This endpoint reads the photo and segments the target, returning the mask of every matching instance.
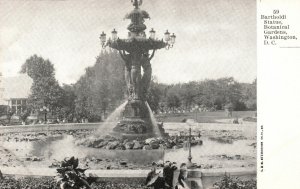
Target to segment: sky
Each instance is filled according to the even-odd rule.
[[[146,34],[153,27],[156,31],[156,36],[161,39],[167,29],[177,36],[175,46],[170,50],[162,49],[156,52],[155,56],[151,61],[153,72],[158,81],[167,84],[208,79],[215,79],[223,77],[233,77],[240,82],[251,82],[257,77],[256,52],[256,0],[144,0],[141,9],[146,10],[152,19],[144,21],[147,26]],[[99,36],[103,30],[108,36],[115,27],[120,38],[127,38],[129,20],[124,20],[124,16],[134,8],[129,0],[4,0],[0,0],[0,71],[4,77],[17,75],[26,59],[35,54],[51,61],[54,65],[56,72],[56,77],[59,82],[68,84],[75,83],[85,72],[85,68],[94,65],[96,58],[102,50],[100,43]]]

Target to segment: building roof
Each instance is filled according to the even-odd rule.
[[[2,95],[0,95],[0,102],[4,100],[7,100],[15,98],[20,99],[24,98],[28,98],[30,94],[33,81],[27,74],[19,74],[18,76],[12,77],[1,77],[0,82],[0,93],[1,91]]]

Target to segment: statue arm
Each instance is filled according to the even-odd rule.
[[[129,55],[126,55],[125,51],[123,50],[124,51],[119,50],[120,55],[122,59],[126,62],[130,61],[129,60]]]
[[[153,50],[153,51],[150,57],[149,56],[149,61],[153,58],[155,54],[155,50]]]
[[[119,52],[120,54],[122,59],[123,59],[125,63],[125,65],[129,71],[131,66],[131,61],[130,54],[127,54],[127,56],[124,50],[122,51],[124,52],[120,51]]]

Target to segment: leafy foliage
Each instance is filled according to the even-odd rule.
[[[147,96],[147,101],[150,107],[153,111],[157,113],[158,109],[159,111],[160,102],[164,96],[163,91],[163,87],[158,83],[152,79]]]
[[[5,115],[7,115],[7,112],[9,107],[6,105],[0,105],[0,116]]]
[[[36,55],[34,55],[32,56],[26,60],[26,62],[22,65],[20,73],[26,73],[35,81],[41,78],[46,77],[53,77],[53,79],[55,74],[54,71],[54,67],[52,63],[48,60],[43,59],[43,58]]]
[[[175,110],[175,108],[179,108],[181,104],[179,97],[176,93],[171,91],[172,92],[168,92],[167,97],[167,107],[168,107],[173,110]]]
[[[245,105],[246,105],[248,109],[255,110],[257,109],[257,81],[256,79],[252,82],[254,83],[249,84],[245,84],[243,85],[243,89]]]
[[[101,120],[101,115],[106,116],[108,112],[113,111],[120,103],[124,99],[124,95],[126,90],[124,75],[124,64],[116,50],[110,52],[103,52],[96,58],[96,62],[94,66],[86,68],[86,72],[85,73],[74,86],[75,88],[76,99],[75,100],[75,108],[76,114],[78,118],[87,118],[91,121],[97,121]]]
[[[215,183],[214,186],[215,189],[255,189],[257,188],[257,184],[255,180],[251,180],[243,181],[238,178],[229,177],[231,176],[226,174],[225,175],[221,180],[221,181]]]
[[[70,85],[64,84],[62,87],[63,92],[62,99],[62,106],[59,110],[58,116],[59,114],[59,119],[67,119],[67,120],[72,122],[74,120],[75,116],[75,102],[76,96],[75,92],[74,85]]]
[[[28,100],[29,107],[33,110],[37,110],[42,107],[45,106],[49,108],[51,112],[55,114],[62,106],[63,91],[55,78],[54,67],[52,63],[48,60],[43,59],[42,57],[38,57],[37,55],[33,55],[23,64],[20,73],[26,73],[33,79],[33,83],[31,87],[31,94]]]
[[[30,112],[31,111],[27,110],[23,112],[22,112],[20,116],[20,119],[25,122],[27,118],[30,114]]]
[[[187,83],[179,84],[168,85],[162,84],[158,84],[159,86],[155,88],[160,91],[156,94],[161,94],[160,101],[160,107],[162,111],[165,111],[177,109],[191,110],[193,107],[197,106],[201,108],[215,110],[220,110],[224,109],[226,105],[231,104],[233,109],[237,111],[250,110],[256,110],[256,83],[250,84],[239,83],[231,77],[229,78],[222,78],[215,80],[207,80],[196,82],[195,81]]]

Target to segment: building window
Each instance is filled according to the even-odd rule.
[[[27,102],[26,100],[22,100],[21,103],[23,106],[26,106]]]
[[[18,115],[20,114],[26,110],[27,100],[25,99],[14,99],[12,100],[11,101],[11,107],[13,112],[16,112],[14,113]]]

